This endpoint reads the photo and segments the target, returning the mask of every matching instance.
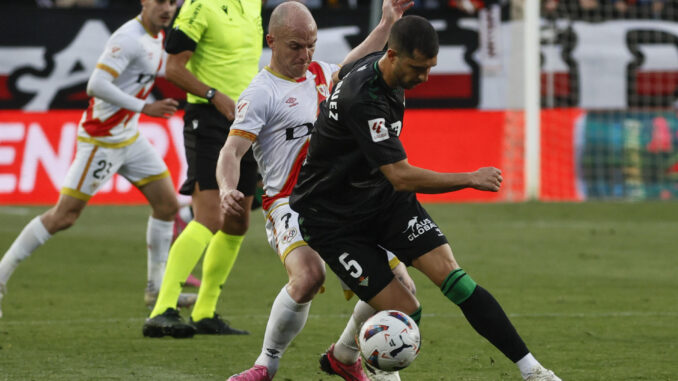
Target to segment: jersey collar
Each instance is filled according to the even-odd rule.
[[[157,38],[158,35],[156,34],[157,35],[152,34],[142,21],[141,15],[138,15],[135,19],[139,22],[146,32],[149,35],[154,38]]]
[[[297,83],[305,81],[307,79],[306,76],[296,79],[286,76],[277,72],[272,69],[268,65],[264,67],[264,69],[273,75],[284,80]]]

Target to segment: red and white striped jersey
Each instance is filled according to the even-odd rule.
[[[94,97],[90,99],[89,106],[82,117],[78,131],[79,140],[91,140],[111,144],[122,144],[133,141],[138,134],[138,128],[137,124],[143,101],[149,94],[155,82],[155,78],[162,66],[165,53],[163,48],[164,32],[160,32],[157,36],[151,35],[142,24],[140,16],[127,22],[114,32],[107,42],[104,50],[98,60],[96,68],[105,71],[114,77],[113,84],[125,93],[140,99],[137,110],[128,110]]]
[[[263,178],[265,194],[263,198],[263,208],[267,209],[276,199],[289,196],[296,182],[297,176],[305,158],[311,132],[318,113],[318,106],[330,93],[332,73],[339,70],[340,66],[314,61],[309,66],[304,78],[295,80],[274,72],[268,67],[261,70],[240,97],[236,106],[236,116],[229,134],[244,137],[253,142],[253,152]]]

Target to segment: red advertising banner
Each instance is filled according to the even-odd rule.
[[[61,184],[75,155],[77,125],[82,115],[82,111],[69,110],[40,113],[29,113],[21,111],[0,111],[0,205],[24,204],[41,205],[52,204],[57,201]],[[183,181],[185,170],[182,130],[183,122],[179,114],[167,120],[142,116],[140,122],[141,131],[161,154],[168,166],[175,186]],[[89,202],[95,204],[138,204],[146,202],[143,195],[123,177],[116,175]]]
[[[404,126],[401,138],[411,164],[438,171],[451,172],[471,171],[484,166],[494,166],[503,170],[504,184],[499,193],[484,192],[469,189],[441,195],[419,195],[420,200],[427,202],[470,201],[520,201],[524,200],[523,183],[523,121],[521,112],[462,110],[408,110],[405,115]],[[57,202],[60,187],[75,153],[77,125],[82,112],[69,110],[32,113],[21,111],[0,111],[0,205],[15,205],[20,204],[45,205]],[[576,119],[583,114],[577,109],[548,110],[542,113],[542,195],[545,200],[578,200],[583,197],[577,193],[574,139]],[[186,167],[183,148],[183,122],[181,112],[166,120],[141,116],[140,129],[162,156],[169,167],[174,184],[178,188],[185,177]],[[140,204],[145,202],[143,195],[121,176],[116,175],[90,202],[96,204]]]

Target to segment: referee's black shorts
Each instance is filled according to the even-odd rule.
[[[369,301],[388,285],[394,277],[384,249],[388,250],[395,254],[401,262],[409,266],[413,260],[448,242],[446,238],[430,216],[412,194],[400,193],[371,218],[360,222],[348,221],[329,222],[327,218],[320,220],[309,213],[300,213],[300,230],[306,241],[323,259],[339,277],[345,283],[364,301]]]
[[[186,195],[192,195],[197,182],[201,190],[219,189],[216,179],[216,166],[220,151],[226,140],[232,123],[211,104],[190,104],[186,105],[184,120],[184,143],[186,158],[188,166],[187,173],[187,178],[180,189],[180,193]],[[257,181],[257,165],[251,147],[241,160],[240,171],[240,177],[237,189],[247,196],[254,195]]]

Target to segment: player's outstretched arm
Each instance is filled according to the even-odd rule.
[[[392,26],[396,21],[402,17],[403,13],[414,5],[414,1],[410,0],[383,0],[382,9],[382,16],[379,23],[366,38],[366,39],[349,53],[341,64],[344,65],[354,61],[370,53],[383,49],[386,44]]]
[[[499,191],[503,179],[501,175],[501,170],[493,167],[483,167],[473,172],[461,173],[447,173],[437,172],[413,166],[408,163],[407,158],[398,162],[381,166],[380,169],[385,176],[397,191],[409,191],[413,192],[434,194],[445,193],[460,190],[466,188],[472,188],[484,191],[490,191],[495,192]]]
[[[244,197],[243,193],[237,190],[237,186],[240,174],[240,163],[242,158],[252,144],[250,140],[234,135],[229,135],[219,154],[216,171],[216,176],[219,188],[221,209],[224,214],[234,216],[242,216],[245,212],[240,203]]]
[[[169,98],[164,99],[156,101],[152,103],[146,103],[140,112],[153,117],[159,117],[167,119],[176,111],[179,104],[176,100]]]

